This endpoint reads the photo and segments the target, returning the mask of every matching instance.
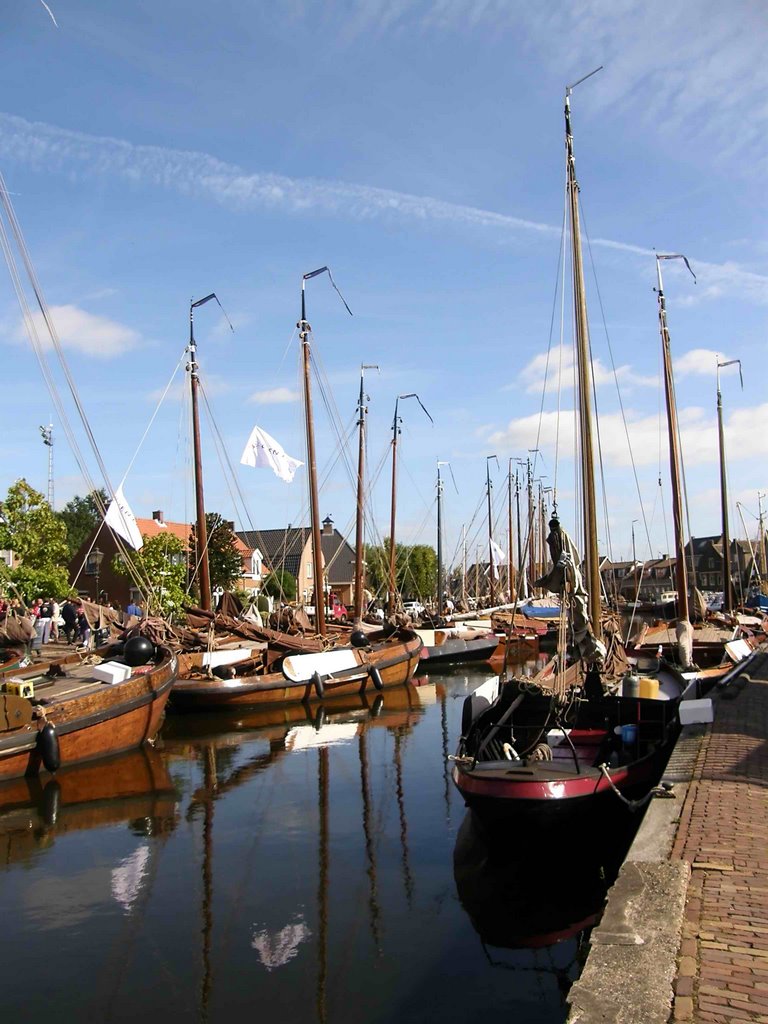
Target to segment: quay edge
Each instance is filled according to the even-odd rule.
[[[652,799],[608,898],[599,925],[592,931],[590,948],[582,973],[569,991],[567,1024],[667,1024],[673,1013],[675,979],[678,974],[678,955],[683,934],[686,897],[692,869],[687,861],[670,859],[679,821],[705,736],[711,731],[711,725],[690,725],[683,728],[661,781],[673,783],[675,799]],[[765,658],[767,646],[763,644],[722,682],[725,686],[750,669],[755,660]]]

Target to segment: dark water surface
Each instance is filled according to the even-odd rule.
[[[603,903],[609,854],[586,854],[583,837],[514,836],[490,846],[477,834],[450,779],[447,757],[457,742],[463,697],[487,676],[482,669],[421,677],[417,685],[386,691],[382,698],[326,706],[325,712],[293,710],[232,716],[167,716],[158,747],[60,774],[55,783],[36,790],[25,781],[0,788],[0,951],[3,967],[3,1014],[8,1021],[227,1021],[259,1018],[290,1022],[457,1022],[495,1020],[554,1022],[566,1019],[565,995],[580,966],[590,925]],[[608,826],[600,844],[616,832]]]

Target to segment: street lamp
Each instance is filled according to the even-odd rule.
[[[92,554],[95,571],[96,585],[96,604],[100,603],[100,588],[99,584],[100,580],[100,568],[104,555],[105,554],[97,547],[93,549]]]

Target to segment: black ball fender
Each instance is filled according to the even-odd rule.
[[[46,722],[43,727],[38,733],[36,742],[38,751],[44,766],[49,773],[55,773],[59,768],[61,763],[59,743],[53,724]]]
[[[323,699],[325,691],[323,679],[319,671],[315,671],[311,678],[316,693],[319,699]]]

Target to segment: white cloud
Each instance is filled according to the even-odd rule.
[[[538,354],[524,367],[519,376],[528,393],[540,394],[546,380],[547,393],[557,392],[558,386],[563,392],[574,387],[574,353],[571,345],[559,345],[554,347],[548,355],[544,352]],[[615,377],[612,369],[603,365],[599,358],[593,358],[592,363],[592,375],[595,387],[607,384],[614,385],[616,377],[625,392],[633,386],[658,387],[658,378],[654,376],[643,376],[635,373],[629,365],[617,366]],[[516,385],[511,383],[505,390],[512,390]]]
[[[511,420],[505,428],[489,433],[487,442],[504,452],[516,453],[537,447],[551,454],[559,444],[560,458],[571,459],[574,451],[575,421],[573,410],[565,410],[559,415],[555,412],[544,413],[541,418],[536,414]],[[725,440],[729,463],[768,456],[768,402],[761,405],[734,411],[725,423]],[[713,463],[718,460],[717,420],[700,407],[686,407],[679,411],[681,441],[685,466]],[[636,466],[658,464],[660,445],[663,460],[667,458],[666,420],[659,421],[658,415],[641,416],[628,411],[627,424]],[[600,416],[600,430],[603,458],[608,465],[628,467],[631,461],[624,423],[619,412]]]
[[[674,360],[675,375],[702,375],[714,377],[717,372],[717,362],[729,361],[727,356],[710,349],[699,348],[691,350],[683,354]],[[738,373],[738,365],[733,365],[721,369],[721,375]]]
[[[251,395],[249,400],[261,404],[277,404],[290,403],[299,399],[299,392],[285,387],[276,387],[276,388],[260,391]]]
[[[449,224],[495,231],[505,236],[526,232],[559,239],[562,227],[433,198],[352,183],[295,178],[269,173],[251,173],[204,153],[137,145],[119,139],[89,135],[0,113],[0,157],[86,181],[99,176],[127,181],[132,188],[142,186],[173,190],[187,197],[198,198],[241,210],[279,208],[298,215],[309,211],[358,220],[379,217]],[[753,272],[733,262],[720,265],[695,260],[695,269],[701,285],[696,295],[715,296],[727,288],[730,295],[757,303],[768,303],[768,277]],[[595,238],[591,244],[632,255],[653,258],[654,250],[611,239]]]
[[[51,319],[63,348],[104,359],[114,358],[136,347],[140,341],[140,335],[134,330],[108,318],[90,313],[74,305],[50,306]],[[44,348],[52,348],[44,319],[40,312],[35,312],[32,317],[38,336]],[[27,341],[27,333],[23,322],[13,332],[14,341]]]

